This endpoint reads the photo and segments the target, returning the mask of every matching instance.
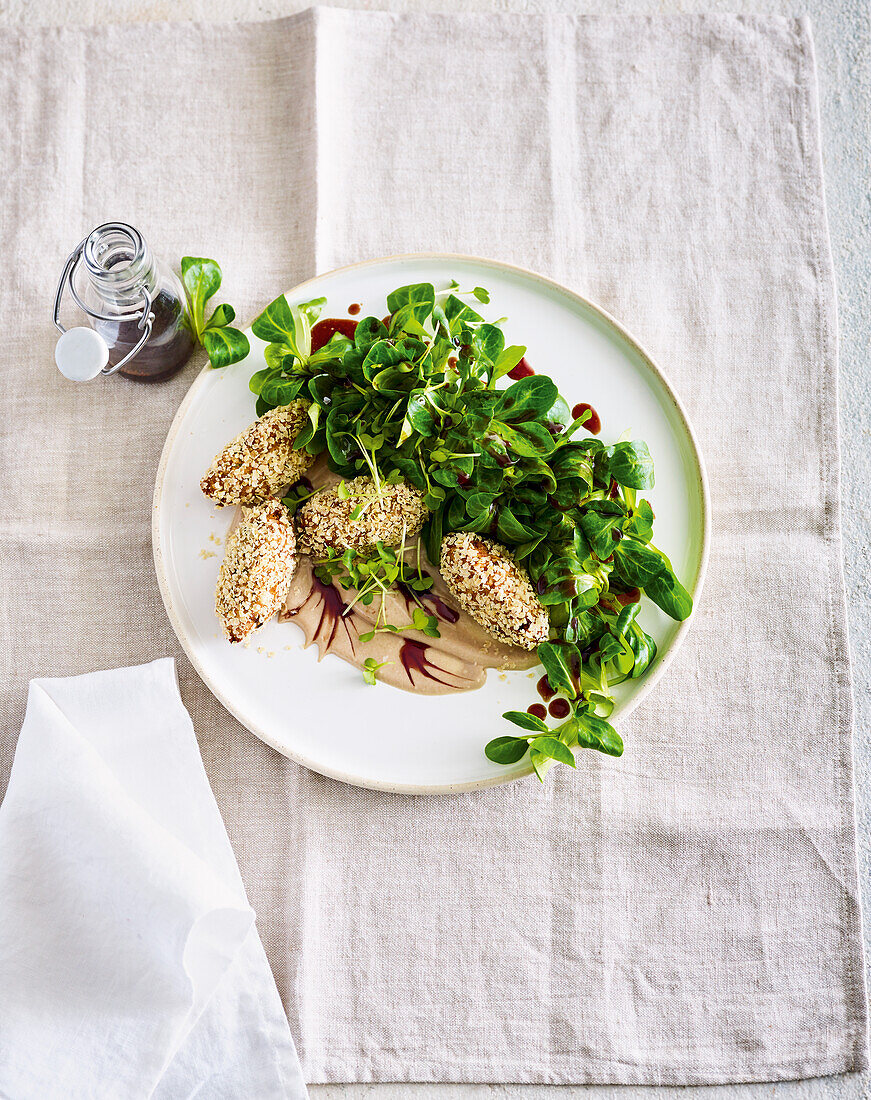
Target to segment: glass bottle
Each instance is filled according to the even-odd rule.
[[[155,256],[138,230],[126,223],[112,222],[96,227],[81,245],[81,262],[74,262],[69,272],[69,286],[76,303],[87,312],[89,324],[108,346],[108,365],[103,373],[107,373],[136,347],[143,336],[142,311],[147,306],[153,316],[150,333],[140,349],[118,372],[127,377],[144,381],[160,381],[179,371],[194,350],[195,342],[187,321],[183,286],[173,271]]]

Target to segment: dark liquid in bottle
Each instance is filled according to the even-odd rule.
[[[143,381],[160,381],[171,377],[185,364],[196,346],[193,337],[185,326],[178,327],[184,309],[179,299],[162,289],[153,300],[151,308],[154,318],[151,335],[141,350],[119,373],[132,379]],[[142,334],[136,320],[119,322],[97,322],[97,329],[110,346],[109,363],[115,365],[136,345]]]

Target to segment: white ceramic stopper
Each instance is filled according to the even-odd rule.
[[[88,327],[75,327],[64,332],[56,344],[55,355],[56,364],[63,375],[70,380],[77,381],[93,380],[108,363],[109,349],[104,339],[94,330]]]

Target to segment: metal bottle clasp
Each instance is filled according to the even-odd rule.
[[[96,312],[88,307],[81,299],[74,285],[74,275],[83,253],[88,237],[85,237],[69,255],[58,283],[54,307],[54,323],[62,334],[67,331],[60,320],[60,312],[64,290],[67,283],[74,302],[89,316],[95,319],[110,322],[137,321],[142,334],[134,347],[118,363],[104,367],[100,373],[109,375],[119,370],[137,355],[150,337],[154,320],[154,314],[151,310],[152,297],[147,287],[143,286],[141,308],[126,314],[106,315]]]

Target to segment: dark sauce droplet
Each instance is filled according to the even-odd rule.
[[[572,418],[577,419],[588,411],[590,415],[582,427],[591,434],[598,435],[601,431],[601,421],[599,416],[595,409],[588,403],[582,402],[574,406],[572,410]]]
[[[508,377],[514,380],[519,380],[523,378],[529,377],[535,374],[535,372],[524,356],[517,365],[508,373]]]
[[[527,713],[536,717],[542,720],[546,719],[547,713],[545,706],[539,703],[533,703],[527,709]]]
[[[571,707],[567,700],[558,697],[551,702],[548,709],[551,716],[558,719],[567,718],[571,711]]]
[[[539,680],[537,684],[537,690],[542,699],[546,702],[552,699],[556,693],[549,683],[548,677],[544,674]]]
[[[326,345],[335,333],[340,333],[349,339],[353,340],[358,322],[350,319],[332,318],[327,318],[319,321],[313,326],[311,334],[311,348],[312,354]]]
[[[350,315],[355,316],[360,313],[362,307],[360,303],[353,303],[349,305],[347,311]]]

